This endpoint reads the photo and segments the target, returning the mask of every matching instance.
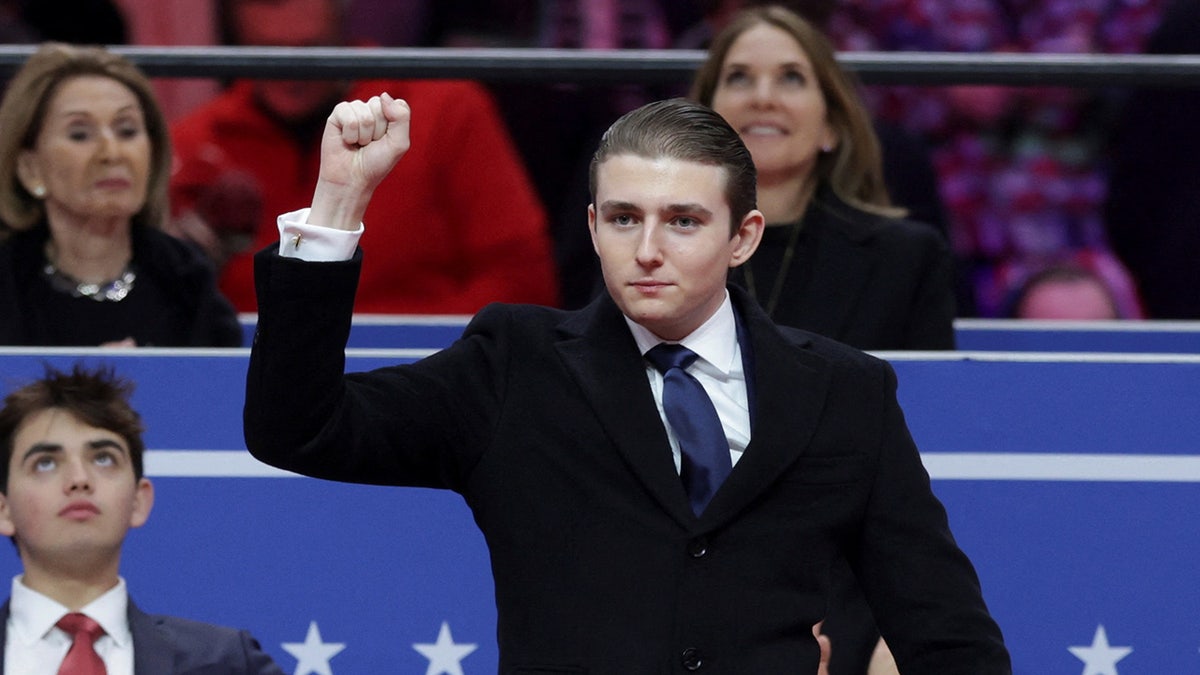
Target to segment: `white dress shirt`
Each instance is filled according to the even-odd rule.
[[[360,223],[357,230],[349,231],[318,225],[308,224],[307,220],[311,209],[305,208],[278,216],[277,224],[280,234],[280,245],[279,254],[284,257],[288,257],[317,262],[345,261],[351,259],[365,227]]]
[[[751,429],[746,379],[731,300],[727,291],[725,298],[717,312],[698,328],[678,342],[700,356],[686,371],[701,383],[717,411],[729,444],[732,464],[736,465],[750,441]],[[659,413],[671,444],[676,470],[681,469],[681,453],[679,444],[666,418],[662,400],[663,386],[663,375],[647,361],[646,370]],[[646,328],[626,317],[626,321],[643,356],[649,350],[663,341]]]
[[[13,578],[10,599],[10,610],[6,628],[4,672],[15,674],[49,674],[57,672],[74,638],[54,625],[71,610],[56,601],[24,585],[21,575]],[[134,648],[127,615],[128,596],[124,578],[119,578],[117,585],[84,607],[80,611],[100,624],[106,633],[93,644],[105,664],[108,675],[134,675]]]

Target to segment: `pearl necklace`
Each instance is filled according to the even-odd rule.
[[[43,269],[43,273],[54,290],[68,294],[76,298],[85,297],[98,302],[119,302],[126,298],[133,289],[136,278],[136,274],[131,265],[127,265],[123,272],[115,279],[99,284],[79,281],[58,269],[52,262],[47,261]]]

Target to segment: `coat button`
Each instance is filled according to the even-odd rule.
[[[703,537],[699,537],[689,542],[688,547],[688,551],[692,558],[703,558],[707,553],[707,539]]]
[[[689,671],[697,671],[703,666],[703,662],[701,653],[698,649],[689,647],[684,650],[681,655],[681,661],[684,668]]]

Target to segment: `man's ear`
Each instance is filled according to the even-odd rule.
[[[731,255],[729,264],[730,268],[739,266],[746,262],[753,254],[761,241],[762,236],[765,229],[765,218],[761,211],[755,210],[748,211],[735,231],[731,240]]]
[[[0,494],[0,535],[11,537],[15,535],[15,525],[12,519],[6,494]]]
[[[142,526],[148,519],[154,503],[154,489],[152,483],[145,477],[139,480],[135,490],[135,498],[130,520],[130,528],[136,528]]]
[[[594,251],[599,255],[598,247],[596,241],[596,211],[594,203],[588,205],[587,213],[588,211],[588,228]]]

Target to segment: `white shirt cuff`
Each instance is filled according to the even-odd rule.
[[[353,255],[364,230],[364,225],[360,222],[357,230],[348,231],[307,223],[310,207],[277,216],[277,225],[281,236],[279,251],[280,256],[316,262],[348,261]]]

